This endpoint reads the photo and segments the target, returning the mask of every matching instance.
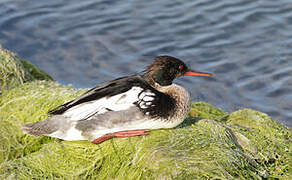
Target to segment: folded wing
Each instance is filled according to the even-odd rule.
[[[49,112],[49,114],[54,115],[62,115],[72,120],[82,120],[87,119],[96,114],[102,114],[109,111],[115,111],[126,110],[136,105],[142,111],[146,114],[150,114],[156,106],[157,102],[159,99],[163,100],[163,96],[164,94],[151,87],[147,82],[137,75],[137,76],[126,77],[114,80],[96,87],[86,92],[83,96],[65,104],[64,104]]]

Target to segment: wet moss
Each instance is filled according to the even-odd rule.
[[[230,179],[237,178],[241,179],[282,178],[291,178],[291,131],[275,122],[265,114],[249,109],[239,111],[229,114],[226,122],[203,118],[210,112],[216,112],[219,118],[227,115],[216,108],[201,102],[193,103],[191,111],[200,111],[202,115],[190,116],[185,120],[191,122],[174,129],[152,131],[148,136],[109,140],[97,146],[86,141],[69,142],[47,137],[34,137],[24,134],[20,128],[22,123],[35,122],[45,119],[47,111],[59,105],[80,95],[84,90],[76,90],[69,86],[62,86],[55,82],[41,81],[34,81],[5,92],[0,99],[1,116],[0,127],[0,148],[0,157],[1,161],[0,168],[0,173],[3,178],[17,178],[22,179],[31,178],[44,179],[42,178],[79,179],[83,178],[94,179],[114,178],[119,179],[192,179],[196,178],[203,179],[217,178],[222,179]]]
[[[0,92],[2,92],[8,89],[10,89],[29,81],[36,80],[52,80],[52,79],[48,74],[41,70],[37,68],[32,64],[20,58],[15,54],[8,50],[0,48]]]
[[[53,81],[26,81],[14,80],[20,84],[12,89],[4,91],[0,98],[0,179],[266,179],[292,179],[291,130],[279,124],[267,115],[250,109],[244,109],[229,114],[209,104],[202,102],[192,103],[189,117],[179,127],[172,129],[150,131],[149,136],[113,139],[97,145],[92,144],[86,141],[69,142],[47,137],[35,137],[24,134],[20,128],[22,124],[44,120],[48,111],[60,105],[81,95],[86,90],[77,90],[69,86],[61,85]]]
[[[20,128],[23,123],[34,122],[46,118],[46,112],[56,105],[59,105],[74,97],[80,92],[84,92],[84,90],[76,91],[70,86],[64,86],[52,81],[32,81],[32,82],[23,84],[23,85],[4,92],[0,97],[0,162],[22,157],[25,155],[38,150],[41,146],[43,144],[50,140],[50,138],[32,138],[28,136],[23,136],[23,132]],[[59,95],[54,98],[57,93]]]
[[[26,71],[28,71],[28,72],[34,79],[35,80],[53,80],[51,76],[50,76],[45,72],[41,70],[29,62],[24,60],[20,60],[21,63]]]
[[[219,121],[225,121],[228,114],[222,110],[210,104],[203,102],[194,102],[196,103],[192,103],[191,106],[190,115],[193,117],[197,117],[203,119],[201,118],[207,119],[211,119]]]
[[[244,150],[252,155],[257,163],[265,168],[266,171],[269,175],[269,177],[277,178],[281,178],[286,177],[291,180],[292,166],[292,136],[291,129],[285,127],[281,125],[266,114],[250,109],[243,109],[230,114],[230,115],[226,123],[230,126],[244,137],[245,141],[248,146]]]

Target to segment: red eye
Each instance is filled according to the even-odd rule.
[[[183,69],[183,65],[180,65],[179,68],[181,71]]]

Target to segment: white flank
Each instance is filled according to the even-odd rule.
[[[101,137],[106,134],[123,131],[132,130],[136,130],[140,129],[149,130],[158,129],[171,128],[175,127],[182,122],[178,121],[174,122],[166,122],[158,119],[154,120],[146,119],[143,121],[136,122],[132,122],[121,124],[119,124],[119,126],[110,129],[106,128],[101,128],[97,130],[91,134],[92,139],[89,140],[93,140],[100,137]]]
[[[82,132],[76,129],[74,124],[70,129],[65,132],[61,130],[59,130],[48,135],[48,136],[57,138],[70,141],[83,140],[87,140],[87,138],[81,135]]]
[[[48,136],[57,138],[69,141],[84,140],[89,140],[91,141],[98,138],[108,134],[121,131],[134,130],[141,129],[148,130],[159,129],[168,128],[172,128],[176,126],[182,122],[177,121],[175,122],[166,122],[159,119],[152,120],[148,119],[143,120],[145,121],[127,122],[129,123],[120,124],[115,127],[108,129],[110,128],[99,128],[95,131],[91,133],[91,138],[86,137],[82,136],[81,131],[80,131],[74,127],[76,126],[74,124],[70,129],[65,132],[60,130],[50,134]]]

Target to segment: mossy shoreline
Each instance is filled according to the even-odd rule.
[[[265,114],[251,109],[243,109],[229,114],[209,104],[202,102],[192,102],[191,110],[187,119],[177,128],[151,131],[148,136],[142,137],[122,138],[109,140],[97,146],[86,141],[69,142],[47,137],[33,137],[25,134],[21,129],[21,124],[40,121],[47,117],[46,113],[53,108],[81,95],[85,90],[75,89],[71,86],[61,85],[53,80],[50,76],[33,65],[21,59],[12,52],[0,48],[1,91],[0,100],[0,179],[292,179],[292,153],[291,130],[281,125]]]

